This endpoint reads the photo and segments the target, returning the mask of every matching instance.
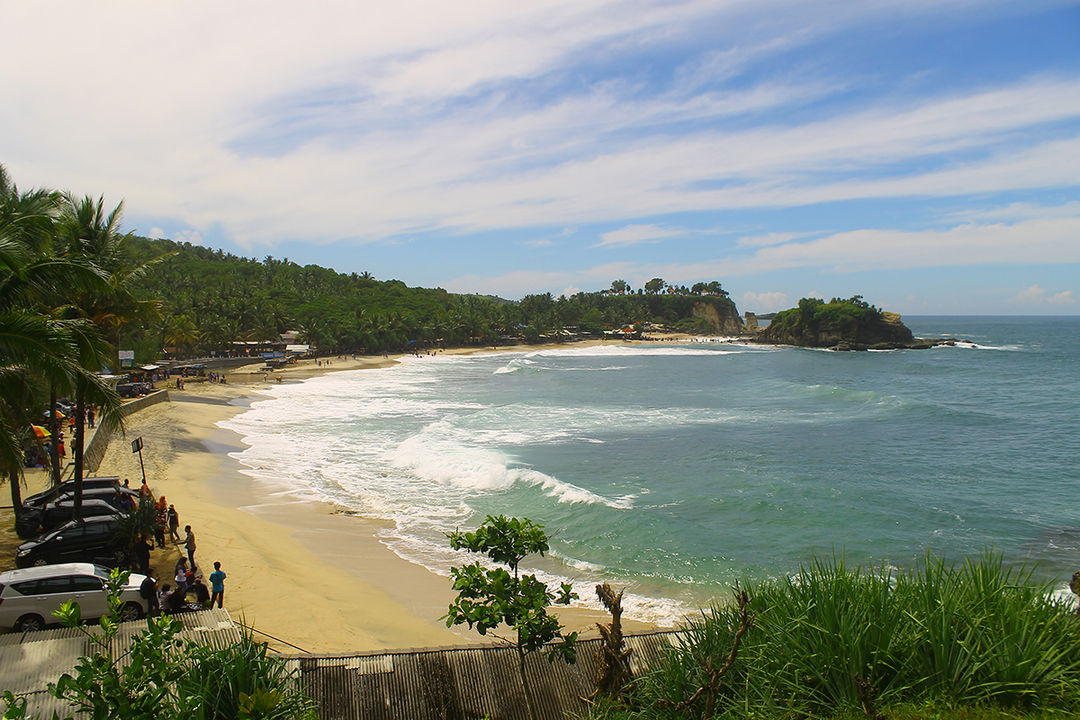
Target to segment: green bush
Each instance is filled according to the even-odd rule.
[[[302,694],[280,658],[268,657],[266,643],[258,643],[247,633],[237,642],[219,649],[180,640],[181,623],[168,616],[147,619],[147,630],[135,636],[128,654],[122,658],[114,657],[114,641],[119,628],[117,621],[123,603],[119,594],[130,573],[113,570],[108,581],[110,614],[100,619],[100,635],[82,626],[79,604],[67,601],[56,614],[65,626],[80,630],[98,650],[78,660],[74,674],[63,674],[48,692],[70,704],[72,717],[111,718],[139,720],[315,720],[314,703]],[[26,701],[7,691],[3,692],[4,720],[26,719]]]
[[[1031,570],[1007,568],[999,555],[989,555],[954,566],[930,557],[918,569],[904,572],[846,567],[842,559],[810,562],[795,578],[750,586],[752,625],[716,699],[717,711],[735,717],[869,716],[882,708],[912,706],[1021,709],[1033,712],[1080,711],[1080,621],[1071,610],[1051,600],[1050,587],[1035,581]],[[738,624],[737,607],[715,607],[681,630],[679,641],[663,661],[640,680],[627,708],[598,711],[598,715],[636,717],[701,717],[703,702],[677,712],[674,706],[707,682],[709,666],[720,667],[729,653]]]

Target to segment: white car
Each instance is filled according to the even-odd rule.
[[[0,573],[0,626],[20,631],[38,630],[58,621],[53,613],[68,600],[78,602],[82,619],[97,619],[108,612],[107,593],[103,584],[109,574],[109,569],[89,563],[65,563],[18,569]],[[136,620],[144,616],[147,610],[146,603],[138,591],[145,576],[132,573],[120,594],[124,602],[121,613],[122,621]]]

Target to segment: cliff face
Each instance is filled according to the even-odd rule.
[[[692,313],[694,317],[703,319],[710,323],[716,332],[723,335],[740,335],[743,331],[743,323],[733,302],[728,299],[712,301],[700,301],[695,303],[692,309]]]

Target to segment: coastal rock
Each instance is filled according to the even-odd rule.
[[[693,317],[704,319],[711,325],[717,334],[726,335],[737,335],[743,333],[743,322],[734,303],[725,298],[723,302],[717,301],[701,301],[695,302],[692,308]]]
[[[915,338],[898,313],[878,310],[857,296],[848,300],[835,299],[828,303],[814,299],[802,299],[798,307],[778,313],[769,326],[756,336],[755,340],[762,343],[833,349],[839,351],[893,350],[898,349],[926,349],[942,345],[953,345],[957,341],[953,338]]]

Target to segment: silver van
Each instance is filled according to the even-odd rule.
[[[109,569],[89,563],[64,563],[18,569],[0,573],[0,627],[13,629],[20,632],[41,629],[57,620],[53,613],[65,602],[70,600],[79,603],[82,619],[95,619],[108,613],[107,594],[103,584],[109,573]],[[147,612],[146,603],[138,591],[145,576],[132,573],[120,595],[124,602],[120,619],[127,621],[140,619]]]

